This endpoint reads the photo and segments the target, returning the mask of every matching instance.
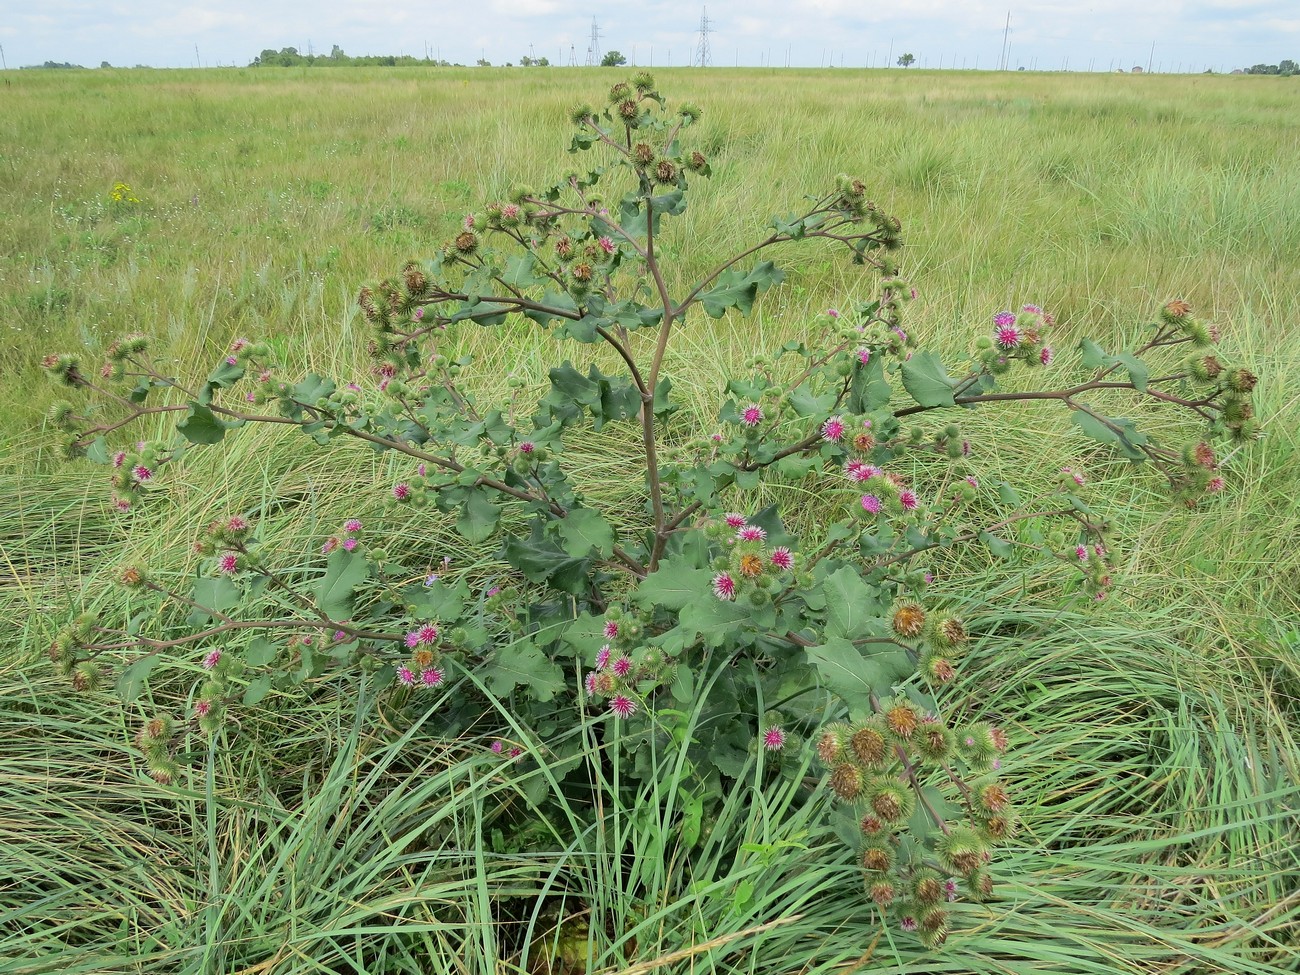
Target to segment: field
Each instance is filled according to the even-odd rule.
[[[470,210],[520,181],[548,182],[569,167],[566,110],[621,75],[588,69],[5,72],[0,121],[1,490],[8,500],[0,537],[0,793],[0,972],[515,972],[521,945],[555,929],[563,911],[582,913],[581,961],[554,951],[553,975],[586,973],[588,923],[594,972],[917,973],[1275,973],[1300,971],[1300,553],[1300,397],[1286,379],[1300,370],[1300,85],[1282,78],[893,71],[656,71],[661,91],[705,110],[695,135],[715,173],[665,247],[685,280],[847,171],[905,225],[904,269],[921,290],[910,320],[957,355],[999,310],[1033,301],[1055,312],[1062,351],[1086,334],[1122,348],[1167,300],[1184,298],[1261,379],[1255,400],[1268,434],[1230,459],[1226,493],[1190,510],[1170,507],[1160,478],[1088,447],[1063,415],[1024,406],[973,432],[992,472],[1028,485],[1048,484],[1062,464],[1084,453],[1098,504],[1116,515],[1124,548],[1123,584],[1106,604],[1086,613],[1027,596],[1033,581],[970,565],[985,589],[964,594],[980,641],[947,705],[960,713],[996,713],[1016,734],[1010,769],[1025,828],[999,863],[1000,901],[959,911],[948,947],[933,955],[876,921],[851,858],[831,853],[822,827],[789,795],[765,809],[728,801],[715,831],[752,837],[749,859],[725,861],[717,844],[679,853],[673,807],[608,811],[613,840],[583,830],[578,799],[546,848],[500,810],[529,801],[509,776],[479,776],[471,742],[436,742],[417,724],[393,730],[370,702],[324,688],[306,704],[251,713],[220,748],[196,747],[191,779],[167,789],[144,776],[130,743],[144,706],[117,704],[111,690],[74,696],[43,659],[54,629],[82,608],[127,613],[130,599],[110,582],[125,559],[184,577],[195,530],[218,514],[289,495],[311,498],[275,523],[279,538],[312,537],[351,513],[379,519],[390,469],[367,451],[327,459],[286,436],[253,434],[187,458],[169,502],[124,522],[111,512],[102,468],[60,462],[44,415],[59,396],[37,366],[47,352],[99,350],[120,333],[145,331],[178,372],[205,370],[239,335],[268,339],[289,370],[358,376],[367,368],[357,287],[434,253]],[[750,320],[692,318],[665,367],[690,407],[705,413],[728,366],[804,333],[817,314],[869,296],[870,281],[814,245],[788,252],[786,284],[762,297]],[[463,332],[459,349],[485,363],[481,391],[502,393],[509,373],[537,385],[564,350],[538,330]],[[588,445],[594,480],[612,498],[623,489],[617,442]],[[430,523],[411,542],[435,558],[462,547],[449,524]],[[498,569],[490,548],[457,555],[485,579]]]

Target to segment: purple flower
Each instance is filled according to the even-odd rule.
[[[627,718],[636,712],[636,706],[634,701],[625,695],[619,694],[614,697],[610,703],[610,710],[617,718]]]
[[[397,678],[400,683],[407,687],[413,687],[415,683],[416,679],[414,672],[408,667],[404,665],[397,668]]]
[[[736,585],[734,580],[729,573],[724,571],[717,574],[712,581],[712,588],[715,595],[718,599],[726,601],[734,598],[736,590]]]
[[[599,670],[603,670],[608,664],[611,652],[611,647],[607,644],[600,648],[596,656],[595,667]]]
[[[1015,314],[1009,311],[1003,311],[994,315],[993,320],[994,326],[998,328],[1014,325],[1015,321]]]
[[[827,442],[838,442],[843,438],[845,431],[845,427],[841,416],[831,416],[822,426],[821,431],[821,435]]]
[[[238,571],[239,567],[238,555],[233,552],[224,552],[218,559],[217,569],[220,573],[228,575],[233,574]]]
[[[767,534],[765,530],[759,526],[755,525],[744,525],[736,532],[736,538],[741,541],[761,541],[765,540]]]
[[[363,526],[361,521],[354,518],[352,518],[345,521],[343,527],[344,532],[350,534],[355,534],[361,531]]]
[[[732,528],[739,528],[746,524],[746,516],[739,513],[732,512],[724,515],[724,520],[727,525]]]
[[[203,668],[210,671],[216,667],[222,656],[222,650],[218,649],[214,649],[205,656],[202,662]]]
[[[617,638],[619,631],[619,626],[616,621],[610,620],[604,624],[603,633],[605,639],[610,640]]]
[[[862,496],[861,501],[862,508],[869,513],[875,515],[879,514],[882,509],[882,504],[880,498],[873,494],[867,494]]]
[[[995,340],[998,346],[1003,349],[1013,349],[1021,342],[1021,332],[1013,325],[1000,326],[996,331],[995,336]]]
[[[770,562],[777,568],[783,570],[787,570],[791,569],[794,563],[794,558],[789,548],[785,547],[777,547],[770,553]]]
[[[422,671],[421,675],[421,679],[425,687],[436,687],[442,684],[446,675],[443,670],[439,668],[429,668]]]
[[[621,656],[614,661],[611,669],[614,674],[620,678],[624,678],[628,676],[632,670],[633,665],[631,659],[625,656]]]
[[[392,489],[392,494],[396,500],[404,502],[410,498],[411,490],[410,485],[403,482],[394,485]]]
[[[756,403],[751,403],[742,410],[740,414],[741,423],[746,426],[751,428],[757,426],[763,419],[764,415],[760,406]]]
[[[779,751],[786,745],[787,737],[783,729],[778,726],[774,726],[767,729],[764,733],[762,737],[763,748],[768,751]]]

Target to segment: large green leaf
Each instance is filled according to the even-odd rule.
[[[208,608],[222,614],[238,605],[243,595],[239,586],[230,578],[225,575],[214,578],[200,578],[195,581],[193,592],[193,601],[200,606]],[[188,616],[188,624],[195,627],[201,627],[216,619],[212,614],[196,608]]]
[[[494,533],[500,517],[500,506],[491,500],[486,490],[476,489],[470,492],[462,508],[462,512],[456,523],[457,530],[469,543],[476,544],[486,540]]]
[[[942,361],[928,350],[915,353],[900,365],[901,378],[905,389],[920,406],[930,408],[956,405],[953,394],[954,383],[947,373]]]
[[[713,574],[709,569],[695,567],[685,558],[673,558],[660,563],[658,569],[641,582],[633,596],[633,601],[644,609],[659,608],[677,612],[703,594],[711,594],[711,582]]]
[[[318,608],[334,621],[348,620],[351,614],[354,589],[369,577],[369,566],[366,559],[339,547],[330,555],[325,576],[317,583],[314,590]]]
[[[900,648],[887,645],[871,645],[865,654],[846,639],[830,638],[823,645],[806,649],[807,658],[816,670],[825,686],[841,698],[855,714],[870,714],[870,695],[874,693],[879,699],[891,694],[894,685],[912,672],[913,668],[905,651]]]
[[[852,639],[882,630],[879,625],[885,613],[885,607],[878,591],[867,585],[856,570],[850,566],[843,566],[826,578],[824,585],[827,618],[826,637]]]
[[[502,557],[532,582],[549,585],[554,589],[574,595],[585,595],[589,585],[587,574],[591,564],[588,559],[570,556],[559,546],[541,534],[540,529],[536,527],[531,537],[524,538],[516,536],[506,539],[502,549]]]
[[[159,662],[161,658],[159,654],[153,653],[139,658],[125,668],[119,676],[116,685],[116,690],[119,697],[124,703],[130,703],[138,699],[145,688],[149,674]]]
[[[614,542],[614,531],[606,519],[593,508],[574,508],[569,510],[564,518],[553,523],[566,553],[573,557],[585,557],[593,552],[602,558],[612,554]]]
[[[710,647],[720,647],[740,630],[761,628],[774,622],[775,613],[770,604],[760,609],[752,609],[734,602],[718,600],[710,590],[700,593],[683,607],[679,615],[679,625],[685,645],[689,646],[701,639]]]
[[[866,364],[857,363],[854,368],[848,404],[848,411],[859,414],[865,414],[888,406],[893,391],[884,377],[883,361],[881,356],[873,356]]]
[[[1135,422],[1127,418],[1105,417],[1079,409],[1073,412],[1074,421],[1086,435],[1100,443],[1114,445],[1123,456],[1135,462],[1142,462],[1146,456],[1140,448],[1149,442],[1148,437],[1136,428]]]
[[[209,407],[196,402],[191,402],[188,413],[177,425],[177,429],[190,443],[205,444],[214,444],[220,442],[227,431],[237,425],[224,423],[217,418]]]
[[[479,674],[490,692],[500,697],[508,696],[518,685],[526,687],[530,696],[539,701],[548,701],[565,688],[564,672],[531,640],[524,639],[500,648],[493,659],[480,670]]]
[[[1132,352],[1123,352],[1112,355],[1108,354],[1098,345],[1090,339],[1085,338],[1080,341],[1082,356],[1082,363],[1085,367],[1106,370],[1118,364],[1124,366],[1135,388],[1142,392],[1146,390],[1149,378],[1149,367]]]
[[[770,261],[763,261],[744,274],[734,269],[730,269],[722,273],[713,287],[699,296],[706,314],[713,318],[721,318],[730,308],[735,308],[743,314],[749,314],[760,291],[784,280],[784,273]]]

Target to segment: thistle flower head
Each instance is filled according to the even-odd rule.
[[[864,765],[873,766],[882,763],[889,751],[888,744],[882,730],[874,723],[866,723],[854,729],[849,739],[849,746],[855,758]]]
[[[210,671],[214,669],[222,658],[223,653],[221,649],[215,649],[206,654],[202,662],[202,667]]]
[[[777,547],[770,553],[769,560],[772,565],[776,568],[784,571],[792,569],[794,562],[794,558],[790,549],[786,547]]]
[[[884,712],[884,719],[886,727],[896,736],[901,739],[910,740],[915,733],[920,723],[920,715],[915,706],[908,701],[902,700],[891,705]]]
[[[757,426],[764,419],[764,414],[758,403],[750,403],[741,410],[740,415],[740,421],[744,426],[752,428]]]
[[[1007,350],[1014,349],[1020,344],[1022,336],[1021,331],[1013,324],[1010,324],[997,327],[995,334],[995,342],[1001,348]]]
[[[891,623],[894,632],[900,636],[910,639],[920,636],[925,628],[927,617],[922,605],[910,600],[899,603],[894,610]]]
[[[746,516],[742,514],[733,512],[724,514],[724,520],[727,525],[732,528],[739,528],[745,525],[747,521]]]
[[[633,668],[632,660],[626,656],[620,656],[612,663],[611,670],[618,678],[626,678],[631,672]]]
[[[779,751],[783,749],[786,743],[787,737],[785,732],[780,726],[771,726],[765,730],[762,736],[762,744],[764,749],[768,751]]]
[[[861,497],[860,502],[863,510],[873,515],[878,515],[883,509],[883,504],[880,498],[874,494],[866,494]]]
[[[630,698],[620,694],[615,696],[610,703],[610,711],[618,718],[628,718],[636,712],[636,706],[634,701]]]
[[[219,557],[217,563],[217,569],[219,573],[228,575],[233,574],[239,570],[239,557],[237,553],[233,552],[224,552]]]
[[[863,869],[871,873],[885,873],[893,867],[895,860],[895,856],[891,848],[885,845],[872,843],[866,846],[863,851],[861,861]]]
[[[862,772],[856,765],[845,762],[835,766],[830,777],[829,786],[838,799],[845,802],[855,802],[860,796],[864,785]]]
[[[829,442],[839,442],[843,437],[845,433],[845,426],[842,417],[838,416],[832,416],[824,422],[821,428],[821,434],[822,438]]]
[[[766,530],[759,526],[746,524],[739,528],[736,533],[736,538],[741,541],[756,542],[765,540],[767,536]]]
[[[736,591],[736,584],[731,575],[724,571],[717,574],[712,581],[712,588],[716,597],[721,600],[730,600],[734,599]]]

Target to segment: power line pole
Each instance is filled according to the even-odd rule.
[[[596,18],[593,16],[590,38],[586,58],[586,66],[595,66],[599,65],[601,58],[599,47],[600,36],[600,32]]]
[[[1005,29],[1004,30],[1004,41],[1000,65],[1000,70],[1007,70],[1008,66],[1008,47],[1011,17],[1011,12],[1008,11]]]
[[[712,29],[707,13],[707,7],[704,7],[701,17],[695,64],[700,67],[711,67],[711,54],[708,36]]]
[[[3,70],[7,70],[7,62],[4,57],[3,47],[4,46],[0,45],[0,66],[2,66]]]

